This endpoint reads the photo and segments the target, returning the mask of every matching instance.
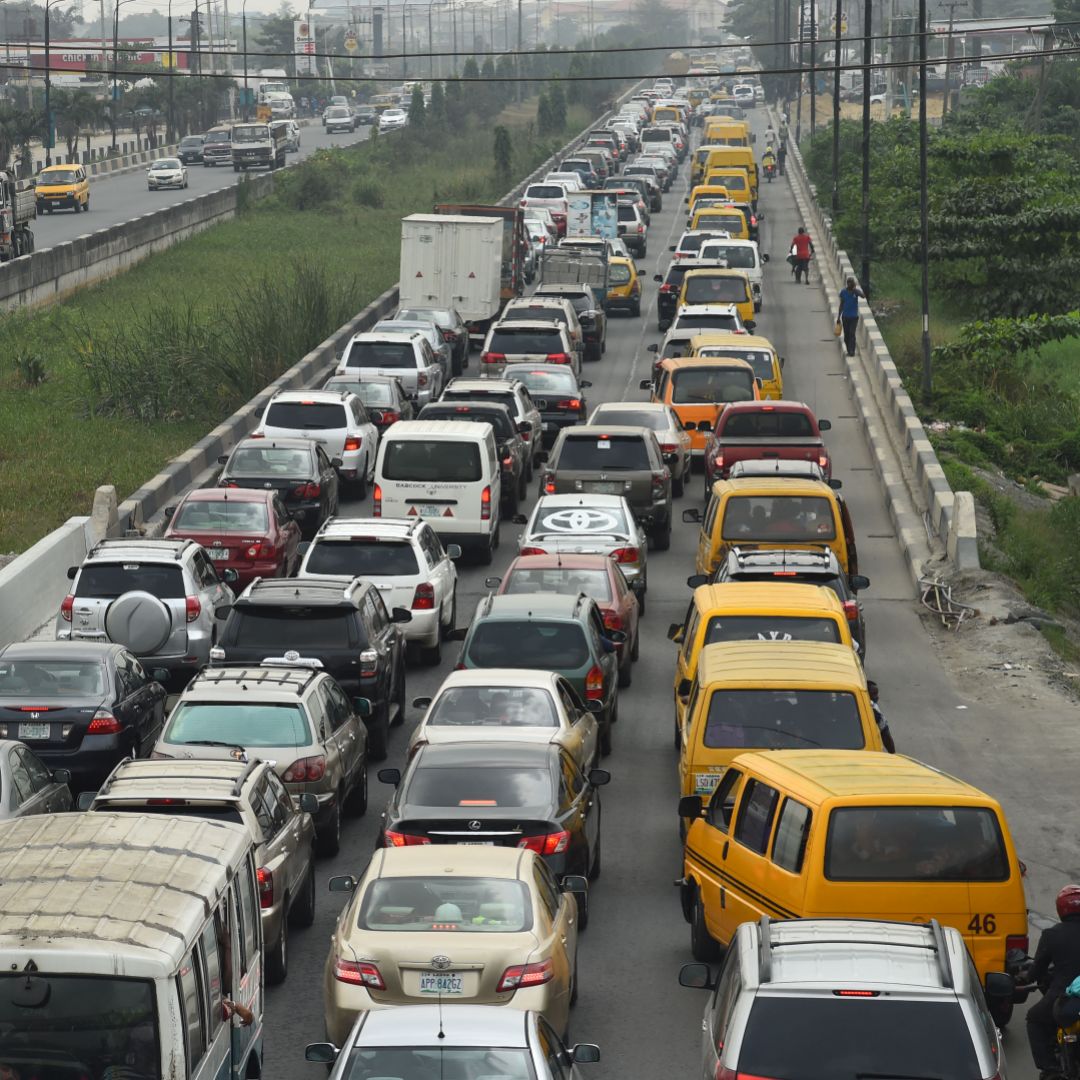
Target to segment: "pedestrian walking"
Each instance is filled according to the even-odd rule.
[[[793,268],[796,283],[800,282],[804,273],[806,277],[806,284],[810,285],[809,274],[809,263],[815,252],[815,249],[811,239],[804,226],[800,226],[792,240],[790,248],[789,260]]]
[[[777,153],[777,160],[779,175],[785,175],[785,163],[787,151],[786,147],[786,143],[782,138]]]
[[[854,356],[856,349],[856,331],[859,320],[859,298],[864,297],[864,293],[858,286],[854,277],[847,277],[845,288],[840,291],[839,297],[840,303],[837,320],[842,323],[843,336],[848,357]]]

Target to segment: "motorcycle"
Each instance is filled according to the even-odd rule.
[[[1080,998],[1066,995],[1059,998],[1054,1005],[1054,1019],[1058,1025],[1057,1034],[1058,1067],[1063,1080],[1080,1080]],[[1014,1001],[1023,1002],[1032,991],[1046,989],[1030,981],[1031,957],[1025,957],[1016,967],[1012,976],[1015,988]],[[1011,957],[1007,955],[1006,960],[1007,968]]]
[[[764,171],[767,182],[771,183],[776,174],[777,168],[776,163],[771,163],[764,166]]]

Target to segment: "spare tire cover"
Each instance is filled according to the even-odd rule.
[[[149,592],[135,590],[123,594],[110,605],[105,617],[105,630],[110,640],[125,646],[138,656],[155,653],[167,642],[172,630],[172,616],[165,603]]]

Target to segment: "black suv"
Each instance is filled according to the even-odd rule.
[[[779,581],[812,584],[831,588],[843,605],[852,636],[859,648],[860,657],[865,663],[866,645],[864,616],[858,593],[871,587],[869,579],[861,574],[846,575],[841,568],[834,552],[826,548],[819,551],[801,549],[745,550],[737,546],[732,548],[709,578],[704,575],[693,575],[686,580],[692,589],[702,584],[735,581]]]
[[[386,757],[390,724],[399,724],[405,719],[405,640],[399,624],[411,621],[411,611],[398,607],[388,614],[378,588],[370,582],[343,576],[333,577],[278,579],[255,579],[233,605],[216,647],[211,650],[212,665],[231,664],[257,665],[269,660],[280,660],[294,666],[315,666],[333,676],[349,695],[365,697],[370,701],[370,713],[365,719],[368,729],[368,751],[375,761]]]
[[[545,296],[562,297],[570,301],[577,315],[582,328],[585,351],[584,360],[598,361],[606,348],[606,316],[603,305],[598,299],[591,286],[586,284],[562,284],[550,283],[539,285],[533,294],[538,297]]]
[[[515,424],[506,405],[494,402],[466,402],[441,402],[426,404],[416,419],[426,420],[489,422],[492,426],[501,467],[502,503],[504,509],[514,513],[517,509],[519,502],[527,498],[526,458],[528,451],[522,431],[531,431],[531,424]]]
[[[666,331],[673,321],[678,307],[678,299],[686,272],[691,269],[715,268],[723,264],[717,261],[692,259],[673,259],[669,265],[665,274],[655,273],[653,280],[659,284],[657,311],[657,327],[660,332]]]

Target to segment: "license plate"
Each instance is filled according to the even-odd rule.
[[[451,995],[464,993],[462,975],[451,973],[445,973],[425,972],[420,974],[419,983],[419,993],[424,994],[442,994]]]
[[[436,504],[422,504],[419,508],[420,515],[424,517],[437,517],[442,515],[444,508]]]
[[[623,489],[623,484],[616,482],[594,482],[585,484],[585,489],[590,492],[608,494],[619,494]]]
[[[495,841],[489,840],[473,840],[471,841],[464,841],[460,842],[460,846],[493,846]]]
[[[710,794],[714,791],[722,777],[722,772],[715,773],[699,773],[695,774],[695,793],[699,795],[705,795]]]
[[[209,548],[206,551],[212,561],[224,561],[228,559],[230,554],[229,549]]]
[[[18,726],[18,737],[21,739],[29,739],[40,740],[49,739],[51,734],[51,726],[46,723],[20,723]]]

